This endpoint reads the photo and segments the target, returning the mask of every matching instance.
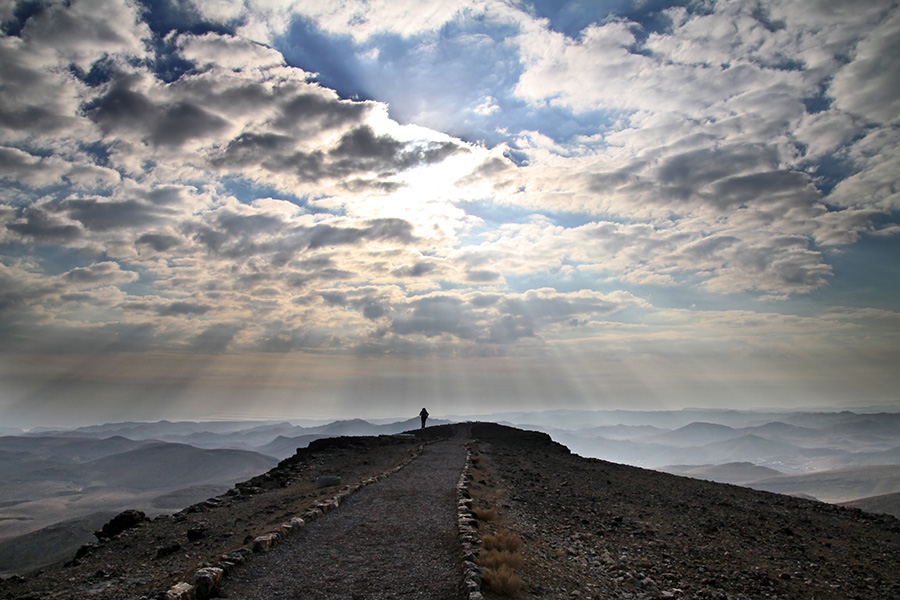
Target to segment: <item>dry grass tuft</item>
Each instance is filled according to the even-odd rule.
[[[482,576],[484,580],[492,590],[502,595],[512,595],[518,592],[522,586],[522,580],[506,565],[502,565],[496,569],[489,569],[485,570]]]
[[[498,512],[496,508],[491,508],[487,509],[481,508],[475,508],[473,511],[477,519],[483,521],[490,521],[494,520],[498,516]]]
[[[477,564],[485,568],[495,570],[504,565],[514,570],[521,568],[522,562],[522,555],[517,552],[491,550],[481,552],[476,560]]]
[[[498,532],[497,534],[484,536],[483,541],[483,545],[486,550],[493,550],[513,552],[517,552],[522,546],[522,540],[517,534],[507,531],[505,532]]]
[[[482,456],[478,455],[473,455],[472,457],[471,455],[471,460],[472,464],[476,465],[480,465],[483,461],[484,460]]]

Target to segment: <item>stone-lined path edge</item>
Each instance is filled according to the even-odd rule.
[[[471,449],[473,442],[469,441],[466,445],[466,461],[457,486],[457,505],[459,538],[463,552],[463,564],[464,582],[468,595],[468,600],[484,600],[481,591],[481,570],[475,561],[481,549],[481,540],[478,530],[477,519],[472,508],[473,501],[468,487],[469,475],[472,454]]]

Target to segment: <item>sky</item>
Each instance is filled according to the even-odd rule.
[[[424,404],[434,416],[507,410],[900,406],[900,4],[894,1],[526,0],[217,0],[17,0],[0,6],[0,424],[27,427],[161,419],[268,419],[415,416]]]

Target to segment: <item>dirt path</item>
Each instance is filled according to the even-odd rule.
[[[441,600],[462,599],[465,595],[462,584],[461,553],[457,535],[456,486],[465,463],[464,440],[458,438],[427,445],[420,457],[395,474],[358,492],[335,510],[314,521],[298,534],[266,555],[256,557],[226,580],[222,595],[228,598],[252,600],[257,599],[292,598],[308,600],[327,599],[384,598]]]

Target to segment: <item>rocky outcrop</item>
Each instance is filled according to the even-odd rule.
[[[94,534],[99,540],[103,540],[111,538],[129,529],[136,527],[149,520],[144,512],[138,510],[130,509],[118,514],[105,524]]]

